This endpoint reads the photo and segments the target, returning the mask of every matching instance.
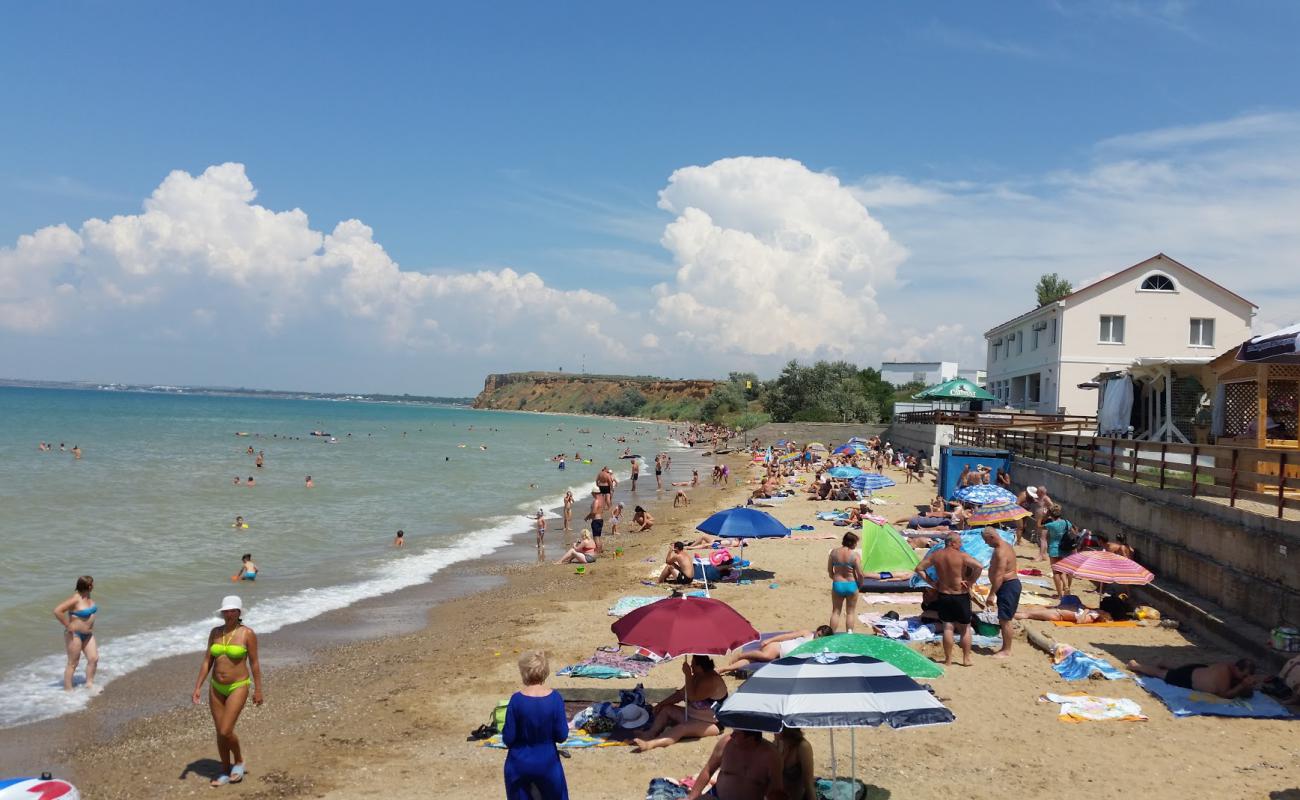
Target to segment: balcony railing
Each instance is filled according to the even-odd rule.
[[[902,413],[895,417],[895,422],[920,424],[970,425],[1001,429],[1033,430],[1081,433],[1096,430],[1096,416],[999,411],[982,411],[928,410]]]
[[[1009,450],[1013,455],[1049,462],[1248,511],[1292,519],[1300,519],[1300,454],[1283,450],[1228,446],[1150,442],[1073,434],[1049,430],[987,425],[956,422],[953,444]]]

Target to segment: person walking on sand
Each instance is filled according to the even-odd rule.
[[[77,578],[74,594],[54,608],[53,613],[65,630],[65,647],[67,655],[63,685],[65,690],[72,690],[74,672],[83,655],[86,661],[85,673],[87,689],[93,689],[98,660],[97,643],[94,636],[93,627],[99,609],[97,603],[90,598],[95,584],[92,576],[85,575]]]
[[[216,730],[218,751],[223,770],[210,784],[215,787],[242,782],[246,771],[241,745],[234,728],[248,700],[251,686],[253,703],[259,706],[264,702],[263,686],[256,634],[242,624],[242,602],[239,596],[231,595],[224,598],[219,610],[223,623],[210,631],[202,665],[191,698],[196,705],[201,702],[203,680],[209,679],[209,706]]]
[[[842,539],[841,546],[831,549],[827,561],[827,573],[832,582],[832,611],[830,619],[830,626],[833,632],[839,629],[842,621],[845,632],[852,633],[853,620],[856,619],[856,608],[860,585],[862,580],[861,557],[856,548],[860,537],[851,532],[846,532]]]
[[[944,666],[950,666],[955,634],[960,637],[963,656],[962,666],[971,666],[971,610],[970,589],[978,579],[983,570],[979,562],[961,550],[962,539],[960,533],[952,533],[947,538],[944,548],[925,557],[914,570],[920,579],[929,583],[926,571],[932,566],[937,574],[936,587],[938,596],[935,602],[935,609],[943,627]]]
[[[655,477],[658,492],[663,490],[662,475],[664,467],[663,458],[663,454],[657,454],[655,460]]]
[[[538,509],[535,516],[536,540],[537,549],[541,550],[544,546],[544,539],[546,531],[546,524],[543,509]]]
[[[592,502],[589,510],[584,519],[588,524],[596,543],[598,554],[601,550],[601,542],[604,531],[604,526],[603,509],[600,495],[598,490],[592,490]]]
[[[519,657],[518,666],[523,685],[508,701],[501,736],[507,751],[503,770],[507,800],[568,800],[567,784],[557,745],[568,739],[569,731],[563,696],[544,685],[549,673],[549,661],[542,651],[528,651]]]
[[[571,530],[571,523],[573,511],[573,507],[575,502],[572,491],[566,491],[563,502],[563,528],[566,532]]]
[[[997,615],[1001,631],[1002,647],[993,657],[997,658],[1007,658],[1011,650],[1013,631],[1013,621],[1019,604],[1022,588],[1017,571],[1015,549],[1000,536],[997,530],[991,527],[985,527],[982,532],[982,537],[985,543],[994,548],[988,572],[990,584],[989,599],[996,599]]]

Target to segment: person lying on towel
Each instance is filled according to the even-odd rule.
[[[1212,694],[1228,699],[1251,696],[1256,688],[1268,682],[1271,676],[1258,672],[1253,661],[1246,659],[1240,659],[1234,662],[1213,664],[1193,663],[1171,668],[1159,661],[1148,665],[1133,659],[1126,664],[1133,672],[1163,680],[1171,685]]]

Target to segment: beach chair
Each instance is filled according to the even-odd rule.
[[[716,581],[717,569],[708,560],[695,555],[693,558],[693,582],[703,582],[706,597],[709,597],[710,570],[712,570]]]

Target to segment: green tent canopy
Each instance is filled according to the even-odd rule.
[[[996,397],[965,378],[955,378],[925,389],[913,396],[917,400],[933,400],[964,401],[977,400],[996,401]]]
[[[862,561],[863,571],[871,573],[890,572],[898,576],[910,574],[921,560],[911,547],[906,539],[890,526],[876,523],[870,520],[864,520],[861,533],[862,539]]]

